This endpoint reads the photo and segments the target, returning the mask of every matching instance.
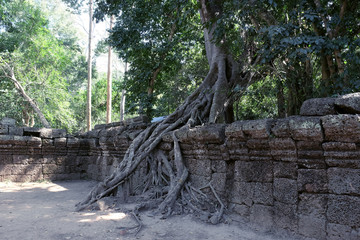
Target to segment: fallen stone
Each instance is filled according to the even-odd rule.
[[[337,113],[335,109],[335,98],[315,98],[311,99],[305,100],[301,107],[300,111],[300,115],[305,116],[316,116],[333,115]]]
[[[347,94],[339,97],[335,100],[335,106],[336,110],[340,113],[346,114],[359,114],[360,112],[360,92],[356,93]]]

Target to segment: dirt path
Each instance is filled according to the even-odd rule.
[[[242,229],[235,223],[229,225],[221,224],[214,226],[197,221],[190,216],[178,216],[163,220],[158,217],[150,217],[145,214],[140,215],[144,226],[137,236],[125,233],[119,227],[136,225],[135,219],[131,216],[115,210],[97,211],[74,212],[74,205],[84,197],[95,183],[90,181],[71,181],[67,182],[47,183],[0,183],[0,240],[13,240],[17,239],[28,240],[32,239],[36,240],[49,239],[59,240],[76,239],[83,240],[96,239],[121,239],[128,240],[132,239],[153,240],[157,239],[166,240],[200,240],[204,239],[223,240],[267,240],[275,238],[251,231]]]

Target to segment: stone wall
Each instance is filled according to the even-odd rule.
[[[240,216],[242,220],[264,230],[285,229],[310,238],[321,239],[360,239],[360,131],[359,102],[349,101],[356,107],[348,107],[347,98],[340,100],[326,99],[326,104],[321,100],[306,101],[302,110],[302,116],[298,116],[274,120],[270,119],[249,121],[241,121],[230,124],[214,124],[177,132],[185,162],[189,169],[191,183],[196,187],[202,187],[211,182],[230,210]],[[54,180],[87,178],[97,180],[102,180],[116,170],[116,166],[122,159],[130,143],[140,131],[148,126],[147,120],[141,117],[123,122],[98,126],[91,132],[74,136],[66,135],[65,131],[56,129],[15,128],[13,120],[3,119],[0,126],[0,181],[31,181],[47,179]],[[132,189],[143,181],[147,170],[145,166],[137,171],[132,179]],[[172,139],[169,134],[164,136],[159,148],[170,154],[172,147]],[[349,109],[352,114],[336,114],[343,113]],[[340,103],[346,106],[340,109]]]
[[[240,215],[242,219],[264,230],[279,229],[286,229],[299,234],[317,239],[360,239],[360,116],[347,114],[318,117],[292,117],[284,119],[272,120],[239,121],[229,125],[212,125],[199,127],[177,134],[190,175],[190,179],[193,185],[200,187],[211,181],[215,188],[227,202],[230,209]],[[163,137],[164,142],[171,144],[171,139],[168,135]],[[161,147],[165,150],[170,148],[164,143]]]
[[[116,168],[117,163],[122,159],[133,138],[143,129],[148,125],[143,118],[138,118],[132,119],[122,122],[96,126],[95,130],[82,134],[78,134],[74,136],[66,134],[66,130],[40,128],[16,127],[14,119],[4,118],[0,123],[0,181],[13,181],[17,182],[51,180],[64,180],[85,179],[102,180],[113,172]]]

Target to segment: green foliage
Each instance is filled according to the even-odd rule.
[[[26,93],[35,101],[53,128],[65,128],[70,131],[74,131],[79,127],[79,123],[75,121],[75,113],[71,107],[74,103],[74,95],[83,82],[86,63],[85,58],[81,56],[77,46],[72,45],[73,40],[63,42],[64,38],[60,39],[55,37],[48,25],[49,21],[44,16],[39,8],[24,1],[16,0],[1,6],[4,13],[0,27],[4,30],[0,34],[1,43],[0,50],[2,57],[14,70],[15,76],[24,88]],[[34,115],[28,104],[22,100],[15,90],[13,83],[4,77],[4,72],[0,72],[0,88],[4,94],[1,96],[4,103],[0,112],[0,117],[8,116],[16,118],[19,124],[26,115]],[[39,122],[35,121],[35,126],[38,126]]]
[[[120,58],[129,63],[130,69],[127,74],[125,86],[128,93],[127,102],[132,104],[128,108],[130,113],[136,112],[145,113],[149,115],[160,114],[162,107],[160,101],[168,92],[172,91],[171,81],[172,81],[190,58],[189,54],[193,48],[201,52],[203,51],[202,34],[199,30],[201,28],[196,5],[193,1],[179,1],[171,0],[161,1],[125,0],[113,2],[111,1],[99,0],[95,2],[98,6],[94,14],[95,18],[102,20],[107,15],[116,15],[116,21],[113,29],[110,33],[110,37],[108,43],[115,48]],[[153,89],[153,94],[147,93]],[[154,85],[150,82],[154,78]],[[155,72],[159,72],[155,77]]]

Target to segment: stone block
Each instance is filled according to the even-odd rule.
[[[273,184],[271,183],[265,183],[255,182],[257,183],[253,184],[253,196],[252,196],[254,204],[255,203],[265,205],[273,205]]]
[[[298,172],[298,178],[297,182],[298,186],[298,191],[302,192],[315,193],[320,193],[327,192],[328,190],[327,178],[327,174],[325,169],[299,169]]]
[[[5,165],[14,163],[13,162],[13,156],[11,155],[0,155],[0,165]],[[1,152],[1,148],[0,150]]]
[[[358,93],[352,93],[341,96],[337,98],[336,97],[335,104],[336,109],[339,113],[360,114],[360,92],[356,92]]]
[[[294,204],[294,206],[297,202],[298,197],[297,184],[296,180],[289,179],[285,178],[275,178],[274,181],[274,197],[277,201],[288,204]]]
[[[298,167],[296,163],[292,162],[274,162],[274,171],[273,169],[274,174],[274,178],[282,178],[297,179],[297,173]]]
[[[351,239],[351,234],[352,230],[350,226],[336,224],[328,223],[327,226],[327,240],[338,240]]]
[[[323,147],[324,151],[330,151],[339,152],[346,151],[344,152],[351,151],[355,151],[357,148],[355,143],[336,142],[335,142],[326,142],[322,144],[322,149]]]
[[[326,212],[328,200],[328,198],[326,194],[315,194],[303,193],[299,195],[298,213],[304,216],[308,216],[320,219],[326,219]]]
[[[211,168],[212,172],[219,173],[226,173],[227,171],[228,165],[226,161],[220,160],[215,160],[211,161]]]
[[[37,137],[27,137],[26,142],[27,146],[36,147],[40,148],[42,145],[42,139]]]
[[[180,142],[196,142],[217,143],[223,143],[225,139],[225,124],[210,124],[212,125],[208,125],[196,127],[190,129],[185,133],[179,131],[177,136]]]
[[[360,196],[360,169],[351,169],[333,168],[329,168],[327,171],[328,174],[329,188],[330,193],[341,194],[345,194],[356,195]]]
[[[9,126],[9,135],[14,135],[23,136],[23,128],[13,127],[15,126]]]
[[[314,98],[304,101],[303,103],[300,110],[300,115],[305,116],[319,116],[332,115],[337,113],[335,109],[335,98]]]
[[[209,176],[203,176],[194,174],[190,174],[189,179],[190,183],[196,188],[200,188],[205,186],[208,185],[211,179],[211,177]]]
[[[242,129],[245,135],[249,137],[249,138],[260,139],[269,138],[270,136],[270,130],[273,120],[269,119],[264,119],[260,120],[254,120],[244,121],[243,124]]]
[[[235,139],[239,141],[242,140],[242,141],[246,140],[246,137],[243,131],[242,132],[242,127],[244,123],[244,121],[237,121],[233,123],[226,126],[225,131],[225,135],[227,138],[231,138]]]
[[[343,114],[345,115],[332,115],[321,117],[323,128],[324,128],[325,138],[326,141],[344,142],[348,142],[352,143],[356,142],[360,142],[360,116],[356,115],[349,115]]]
[[[194,174],[204,176],[208,176],[210,177],[212,172],[211,169],[211,161],[209,160],[190,159],[185,159],[186,163],[185,163],[189,170],[190,174]]]
[[[345,159],[339,159],[330,157],[326,157],[325,160],[327,166],[332,167],[347,168],[360,169],[360,163],[359,158],[360,160],[360,153],[358,159],[351,159],[353,160]]]
[[[229,208],[231,212],[235,212],[235,213],[240,215],[241,216],[246,218],[250,216],[250,207],[246,205],[240,204],[231,203],[230,205],[229,203]]]
[[[346,225],[355,228],[360,228],[360,197],[356,196],[348,196],[330,195],[329,197],[328,206],[326,214],[327,216],[327,220],[331,223],[339,224],[342,225]]]
[[[44,164],[43,167],[43,174],[46,175],[56,174],[60,174],[65,172],[65,168],[64,166],[60,166],[55,164]]]
[[[318,117],[292,117],[290,118],[289,119],[289,128],[290,126],[291,135],[294,140],[305,141],[317,141],[321,142],[324,139],[321,125],[320,118]]]
[[[0,125],[0,135],[8,135],[9,133],[9,127],[6,125]]]
[[[16,122],[15,119],[10,118],[6,117],[4,117],[0,122],[1,125],[5,125],[14,126]]]
[[[261,230],[266,230],[264,231],[270,230],[273,226],[274,222],[273,218],[274,216],[273,211],[273,207],[271,206],[266,206],[258,204],[254,204],[250,209],[250,222],[255,225],[254,226],[255,228],[259,228]]]
[[[326,220],[324,219],[320,219],[308,216],[300,215],[299,216],[299,223],[298,230],[300,234],[305,236],[307,237],[314,238],[320,240],[326,240]]]
[[[67,143],[67,138],[56,138],[55,137],[54,142],[55,147],[66,147]]]
[[[289,123],[289,118],[284,118],[286,119],[278,119],[273,121],[271,125],[271,135],[272,135],[279,138],[287,138],[291,137],[291,135]]]
[[[269,140],[259,139],[249,139],[246,143],[246,147],[250,149],[263,150],[269,150],[270,148],[269,144]]]
[[[235,181],[250,182],[272,182],[273,178],[273,163],[271,162],[255,161],[248,162],[242,161],[236,161],[235,164],[235,172],[234,179]]]
[[[293,232],[297,232],[298,230],[298,218],[296,210],[296,205],[292,204],[287,204],[276,201],[274,203],[274,223],[277,228],[285,229],[289,230]]]
[[[225,193],[227,189],[226,182],[226,177],[227,177],[226,173],[213,173],[211,177],[211,181],[213,186],[215,190],[220,192]]]
[[[236,182],[235,181],[233,185],[233,189],[231,192],[231,202],[234,203],[245,205],[250,207],[251,206],[253,205],[253,196],[255,183]]]

